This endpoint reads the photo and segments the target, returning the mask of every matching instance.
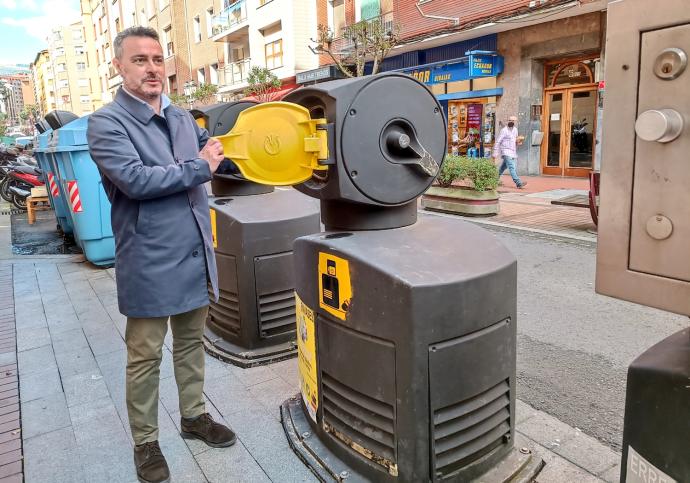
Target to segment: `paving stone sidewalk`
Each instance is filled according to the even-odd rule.
[[[86,263],[41,260],[4,262],[3,268],[11,266],[13,275],[25,477],[27,482],[136,482],[132,461],[132,449],[125,404],[125,372],[126,354],[124,342],[125,318],[118,312],[113,270],[98,269]],[[231,448],[213,449],[197,441],[185,441],[178,433],[180,415],[171,358],[171,340],[169,335],[163,353],[159,410],[161,446],[169,462],[175,482],[286,482],[317,481],[289,448],[279,421],[279,404],[298,391],[297,368],[295,359],[244,371],[207,356],[205,395],[209,410],[217,420],[225,421],[237,431],[239,442]],[[574,482],[617,481],[619,455],[598,441],[519,401],[517,412],[518,445],[530,447],[548,462],[537,482]]]

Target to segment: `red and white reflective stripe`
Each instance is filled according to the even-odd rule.
[[[80,200],[78,188],[76,181],[68,181],[67,183],[71,205],[73,212],[77,213],[78,212],[83,212],[82,204]]]
[[[51,193],[53,197],[57,197],[59,196],[59,192],[54,176],[51,172],[48,172],[49,186]]]

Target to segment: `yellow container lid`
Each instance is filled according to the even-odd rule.
[[[225,156],[236,164],[245,178],[258,183],[272,185],[292,185],[299,184],[311,178],[313,170],[324,170],[328,167],[319,164],[319,160],[328,159],[327,132],[316,127],[327,122],[323,119],[311,119],[308,109],[296,104],[284,102],[268,102],[251,107],[241,112],[234,127],[229,133],[216,137],[223,145]]]

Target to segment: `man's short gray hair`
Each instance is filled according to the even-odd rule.
[[[125,38],[130,37],[148,37],[160,42],[158,33],[153,28],[140,26],[133,26],[135,27],[130,27],[120,32],[116,37],[113,43],[115,57],[120,59],[122,55],[122,44]]]

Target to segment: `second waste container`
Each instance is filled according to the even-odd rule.
[[[66,196],[60,191],[59,180],[59,175],[53,153],[48,152],[49,146],[49,142],[52,136],[52,129],[49,128],[37,136],[37,141],[34,148],[34,156],[38,162],[43,174],[47,189],[49,200],[54,210],[59,230],[65,235],[71,235],[73,231],[72,221],[67,206]]]

